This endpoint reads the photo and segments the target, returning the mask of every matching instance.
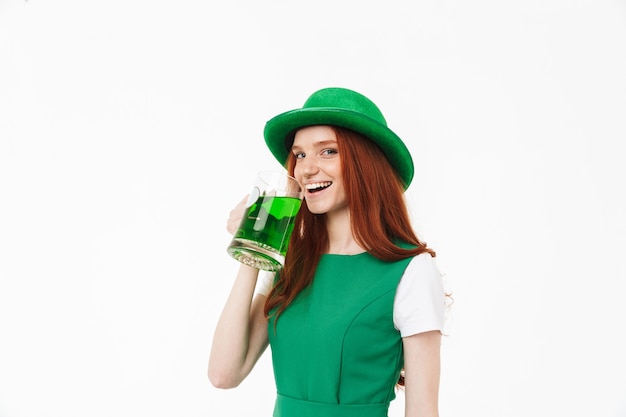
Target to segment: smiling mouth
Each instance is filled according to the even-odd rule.
[[[332,182],[328,181],[326,182],[320,182],[308,184],[305,187],[307,191],[311,193],[315,193],[325,189],[332,185]]]

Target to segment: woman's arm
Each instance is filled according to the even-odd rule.
[[[208,369],[208,377],[214,386],[220,388],[232,388],[238,386],[250,372],[268,345],[267,321],[263,313],[263,309],[266,297],[262,295],[257,295],[253,298],[258,274],[258,270],[242,264],[224,308],[217,324],[214,334]]]
[[[441,332],[437,330],[420,333],[403,338],[405,377],[405,417],[438,417],[438,401],[440,377],[440,356]]]
[[[268,344],[267,323],[263,313],[263,309],[266,297],[260,294],[253,298],[259,271],[251,267],[242,264],[236,277],[231,291],[217,324],[214,334],[208,369],[208,376],[212,384],[219,388],[232,388],[238,386],[252,369]],[[230,213],[227,223],[227,229],[232,235],[237,230],[244,212],[247,199],[246,195]]]

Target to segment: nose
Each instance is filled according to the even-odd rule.
[[[301,159],[297,163],[296,167],[300,172],[303,176],[308,177],[315,175],[319,172],[319,167],[316,158],[309,156]]]

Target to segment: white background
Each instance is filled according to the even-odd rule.
[[[437,1],[170,1],[0,0],[0,417],[271,416],[274,387],[268,353],[241,387],[225,392],[212,387],[205,376],[212,332],[238,264],[224,252],[229,239],[224,225],[229,211],[248,191],[256,170],[278,167],[261,139],[264,122],[278,113],[301,106],[311,92],[327,86],[349,87],[372,97],[415,156],[416,176],[407,196],[417,231],[438,253],[439,264],[455,297],[448,336],[442,344],[441,416],[626,416],[626,305],[623,292],[626,226],[624,143],[626,131],[626,2],[617,0]],[[402,393],[390,413],[401,416]]]

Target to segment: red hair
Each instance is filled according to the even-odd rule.
[[[335,132],[350,214],[352,232],[358,244],[374,257],[387,261],[396,261],[427,252],[434,257],[435,252],[418,239],[412,227],[404,199],[404,184],[378,145],[364,136],[348,129],[331,126]],[[309,211],[305,199],[295,221],[294,232],[291,237],[284,267],[280,272],[273,288],[268,296],[264,308],[265,314],[268,318],[272,309],[276,320],[302,290],[312,282],[320,257],[328,248],[328,237],[325,214],[316,215]],[[290,155],[287,164],[288,171],[293,175],[295,163],[294,155]],[[404,247],[400,247],[397,243],[402,243]]]

